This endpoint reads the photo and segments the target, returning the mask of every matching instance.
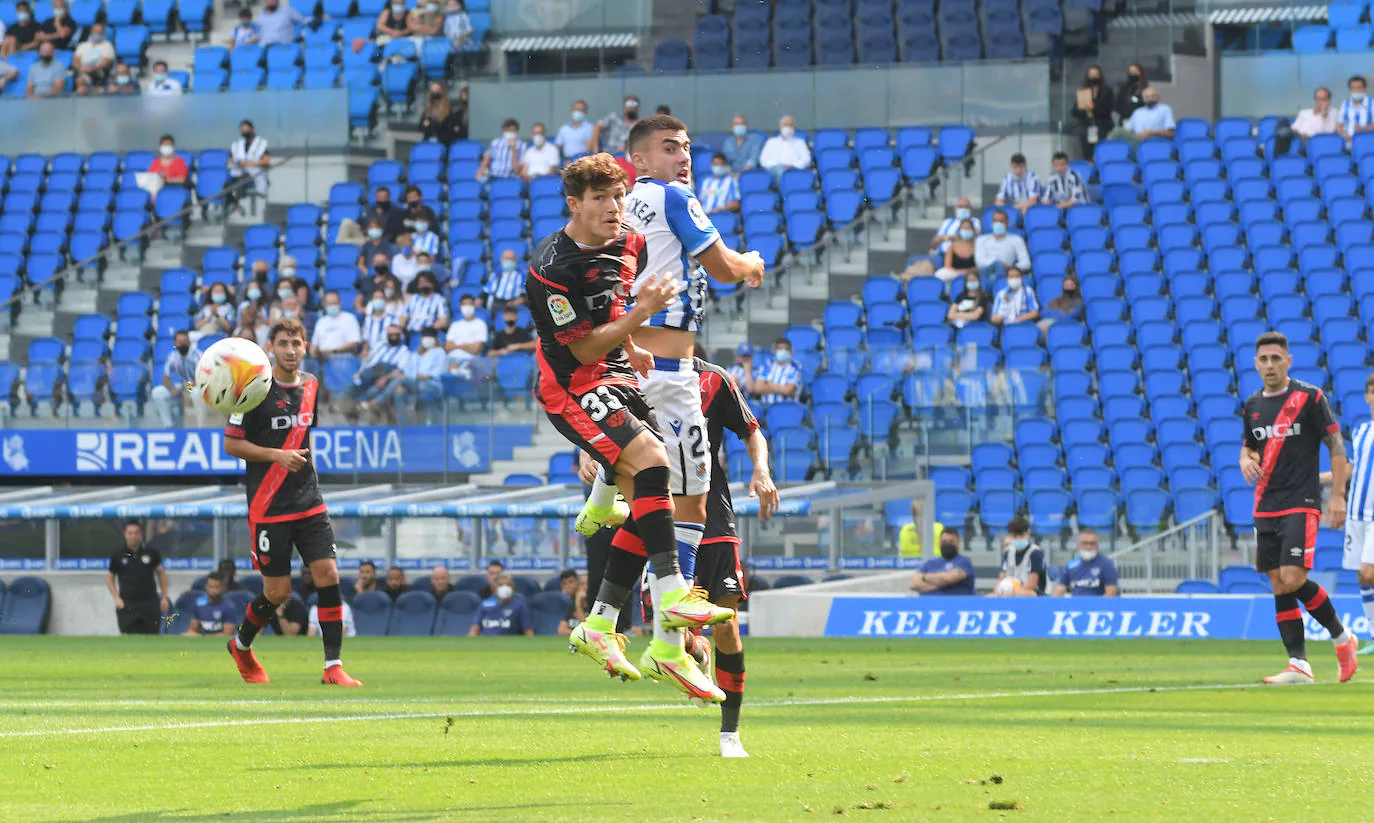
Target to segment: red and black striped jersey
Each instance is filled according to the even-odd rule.
[[[622,345],[614,348],[599,361],[583,365],[568,347],[598,327],[623,317],[631,288],[646,263],[644,236],[628,230],[606,245],[594,248],[583,248],[561,229],[538,244],[526,281],[527,302],[539,340],[537,355],[540,370],[537,392],[542,405],[551,413],[559,413],[567,394],[581,395],[599,385],[637,385],[637,379]]]
[[[707,515],[703,542],[738,542],[736,521],[726,468],[718,457],[723,444],[724,432],[727,428],[744,441],[760,426],[735,379],[725,369],[696,357],[694,363],[699,376],[702,407],[707,423],[708,444],[712,455],[712,475],[707,500]]]
[[[1272,517],[1295,512],[1319,513],[1321,500],[1320,479],[1320,448],[1328,434],[1340,432],[1340,425],[1321,389],[1291,378],[1288,387],[1278,394],[1268,395],[1262,390],[1251,395],[1243,404],[1244,446],[1260,454],[1262,474],[1255,490],[1254,516]]]
[[[296,385],[285,385],[274,380],[264,400],[249,412],[230,416],[224,432],[227,437],[240,438],[260,447],[278,449],[309,448],[309,431],[316,426],[316,395],[320,384],[313,375],[302,372]],[[307,458],[306,464],[296,472],[289,472],[278,463],[247,461],[246,478],[250,522],[269,522],[299,519],[325,511],[317,475],[313,462]]]

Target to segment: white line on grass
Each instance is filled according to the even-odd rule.
[[[115,733],[248,726],[285,725],[358,721],[426,719],[445,717],[469,717],[552,716],[580,714],[686,710],[697,708],[689,703],[653,704],[619,702],[612,705],[518,709],[488,709],[434,712],[374,713],[315,717],[253,718],[157,724],[0,732],[0,738],[88,735]],[[970,701],[1015,698],[1056,697],[1249,689],[1260,687],[1255,683],[1158,686],[1111,687],[1093,689],[1072,689],[894,696],[815,698],[751,701],[749,709],[847,704],[878,704]]]

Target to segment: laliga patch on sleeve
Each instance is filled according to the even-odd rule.
[[[574,322],[577,316],[568,298],[562,295],[554,294],[547,297],[546,304],[550,312],[552,321],[558,326],[565,326]]]
[[[713,225],[705,213],[697,199],[693,198],[688,201],[688,211],[695,225],[702,231],[709,231],[713,229]]]

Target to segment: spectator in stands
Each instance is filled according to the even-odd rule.
[[[967,323],[985,321],[991,304],[977,273],[966,274],[963,288],[956,298],[951,302],[946,319],[954,328],[963,328]]]
[[[704,211],[708,213],[724,211],[739,211],[741,198],[737,181],[730,171],[730,167],[724,153],[716,152],[712,157],[711,175],[702,178],[698,184],[698,196]]]
[[[308,601],[311,595],[316,594],[316,587],[313,580],[313,572],[308,564],[303,564],[297,577],[292,580],[292,592],[304,602]]]
[[[341,605],[341,619],[344,636],[349,638],[356,637],[357,633],[355,619],[350,604],[345,600]],[[320,625],[318,617],[318,606],[311,606],[307,615],[308,625],[306,633],[308,637],[318,636],[320,632]],[[292,601],[295,598],[287,598]]]
[[[965,221],[970,221],[975,237],[981,230],[981,218],[973,214],[970,200],[966,197],[960,197],[956,202],[954,216],[944,219],[930,243],[931,263],[936,267],[943,265],[947,249],[959,236],[959,230]]]
[[[1080,175],[1070,167],[1067,154],[1061,151],[1055,153],[1052,158],[1052,173],[1048,178],[1041,200],[1044,203],[1066,209],[1088,201],[1086,186]]]
[[[448,360],[444,349],[439,346],[438,331],[433,327],[426,327],[420,330],[420,344],[418,352],[410,358],[400,390],[392,396],[399,424],[407,425],[407,408],[413,403],[416,412],[422,414],[426,425],[434,425],[441,422],[442,413],[443,389],[441,377],[447,370]]]
[[[1002,179],[1000,187],[993,203],[998,206],[1012,206],[1023,213],[1031,206],[1038,203],[1042,192],[1040,182],[1034,172],[1027,169],[1026,158],[1019,152],[1012,155],[1010,159],[1010,170]]]
[[[726,139],[722,150],[732,171],[737,174],[758,167],[764,143],[762,136],[749,131],[746,118],[740,113],[733,117],[731,136]]]
[[[1077,122],[1082,156],[1091,160],[1095,145],[1112,131],[1113,124],[1114,98],[1113,90],[1105,81],[1100,66],[1094,64],[1088,68],[1081,86],[1077,91],[1075,105],[1071,113]]]
[[[2,92],[8,83],[19,77],[19,69],[4,59],[0,59],[0,92]]]
[[[945,528],[939,536],[939,557],[926,559],[918,572],[911,580],[910,589],[923,595],[958,595],[971,596],[976,594],[975,583],[976,576],[974,566],[969,558],[960,554],[960,537],[957,529]]]
[[[260,27],[253,22],[251,9],[245,7],[241,8],[238,14],[239,23],[233,29],[229,46],[231,51],[240,46],[257,44],[260,40],[261,32]]]
[[[411,32],[417,51],[423,48],[424,38],[441,36],[446,22],[443,8],[437,0],[428,0],[417,5],[410,17]]]
[[[175,153],[175,142],[172,136],[167,133],[160,137],[159,156],[152,161],[148,171],[161,177],[165,185],[186,185],[189,177],[189,171],[185,161]],[[32,69],[30,75],[32,83]]]
[[[412,229],[421,209],[426,208],[422,192],[416,184],[406,185],[404,192],[405,220],[405,228]]]
[[[482,355],[488,341],[489,333],[487,323],[476,315],[476,303],[471,294],[465,294],[460,297],[459,317],[451,323],[446,338],[446,348],[450,362],[450,369],[461,372],[467,370],[473,365],[470,361]]]
[[[559,636],[567,636],[585,617],[585,600],[583,589],[585,582],[574,569],[564,569],[559,576],[559,583],[560,591],[571,600],[570,605],[558,627],[557,632]]]
[[[404,571],[398,566],[392,566],[387,571],[385,583],[377,588],[378,590],[389,596],[393,601],[411,588],[406,581]]]
[[[462,50],[468,45],[474,31],[470,18],[466,12],[463,0],[448,0],[445,12],[444,30],[444,36],[453,43],[455,50]]]
[[[994,301],[990,320],[993,324],[1002,326],[1035,321],[1039,319],[1039,304],[1033,288],[1023,282],[1022,272],[1015,268],[1008,268],[1006,276],[1006,286],[999,290]]]
[[[493,268],[483,289],[487,296],[487,305],[490,310],[508,305],[523,305],[525,300],[525,287],[526,273],[520,269],[517,253],[511,248],[502,252],[499,267]]]
[[[278,636],[299,636],[306,633],[309,621],[308,612],[303,602],[293,597],[287,597],[277,608],[269,620],[269,625]]]
[[[337,291],[329,290],[323,298],[323,315],[316,322],[311,339],[310,356],[322,362],[341,354],[353,355],[358,353],[362,342],[362,335],[360,325],[357,319],[351,312],[343,311],[340,295]]]
[[[537,345],[531,328],[519,326],[519,310],[513,305],[507,305],[502,311],[503,326],[493,334],[489,357],[499,357],[509,353],[521,351],[534,351]]]
[[[975,244],[975,262],[982,276],[1003,276],[1008,268],[1013,266],[1023,271],[1031,269],[1031,261],[1025,240],[1019,235],[1009,232],[1009,219],[1004,211],[998,210],[993,213],[991,221],[991,232],[978,237]]]
[[[766,141],[761,151],[759,165],[776,178],[780,177],[786,170],[810,168],[812,161],[810,150],[805,139],[796,136],[795,118],[789,114],[780,119],[779,133]]]
[[[364,277],[375,274],[385,276],[390,274],[390,260],[398,251],[395,245],[385,237],[385,219],[374,216],[367,220],[366,225],[367,240],[361,245],[358,261],[358,268]],[[376,266],[381,266],[381,272],[377,270]]]
[[[225,284],[216,282],[202,292],[203,305],[194,319],[194,327],[189,334],[192,344],[198,344],[200,339],[207,335],[229,335],[235,326],[236,312],[232,296]]]
[[[371,413],[372,405],[389,393],[394,393],[395,389],[390,389],[393,383],[397,384],[404,379],[404,371],[412,354],[406,346],[402,328],[396,323],[388,328],[384,345],[373,347],[359,372],[354,376],[347,395],[358,403],[358,411]]]
[[[548,142],[546,128],[542,123],[535,123],[531,129],[531,141],[522,158],[522,175],[526,180],[556,173],[562,168],[562,158],[559,148],[556,144]]]
[[[360,562],[358,569],[358,575],[354,585],[354,594],[361,594],[365,592],[376,590],[377,586],[376,577],[376,566],[374,562],[369,560],[364,560]]]
[[[791,343],[785,338],[779,338],[775,343],[772,359],[753,380],[749,390],[762,404],[769,405],[786,400],[797,400],[802,389],[802,371],[792,362],[793,354]]]
[[[264,299],[264,294],[263,286],[267,272],[263,272],[263,280],[256,279],[257,272],[253,270],[252,275],[246,284],[244,293],[246,298],[238,304],[237,309],[241,324],[245,310],[250,306],[256,309],[257,317],[262,323],[270,316],[271,299]],[[265,267],[266,261],[259,261]]]
[[[97,22],[91,26],[86,40],[77,46],[72,61],[72,70],[75,75],[76,93],[83,96],[93,92],[98,94],[102,93],[110,80],[110,75],[116,56],[112,45],[107,38],[105,23]]]
[[[1340,123],[1336,112],[1331,105],[1331,91],[1325,87],[1318,87],[1314,93],[1314,106],[1300,111],[1291,126],[1292,131],[1307,139],[1318,134],[1337,133]]]
[[[946,284],[972,273],[976,276],[978,269],[976,258],[976,244],[977,230],[972,217],[960,223],[954,238],[946,244],[941,267],[935,272],[935,276]]]
[[[385,299],[387,312],[399,318],[406,304],[407,296],[399,280],[392,274],[387,274],[379,292]]]
[[[167,63],[160,60],[154,63],[151,82],[145,94],[149,96],[177,96],[183,94],[184,89],[180,81],[169,75]]]
[[[446,566],[435,566],[431,573],[430,582],[432,592],[437,600],[442,600],[445,595],[454,590],[450,577],[449,571]]]
[[[389,242],[394,243],[398,236],[405,231],[405,225],[406,213],[404,209],[399,208],[392,202],[390,188],[383,186],[377,189],[374,196],[374,204],[367,209],[364,216],[368,222],[375,218],[381,222],[383,227],[383,237]]]
[[[1348,82],[1349,97],[1340,107],[1337,119],[1338,123],[1336,132],[1349,142],[1356,133],[1367,131],[1374,129],[1374,99],[1368,97],[1366,79],[1360,75],[1353,75]]]
[[[390,270],[392,274],[400,283],[403,290],[408,290],[410,285],[419,273],[419,263],[413,243],[413,235],[408,232],[402,232],[396,239],[397,252],[390,261]]]
[[[51,17],[43,23],[37,36],[38,42],[50,42],[55,49],[69,50],[73,47],[75,36],[78,28],[70,16],[67,6],[66,0],[53,0],[51,7]]]
[[[376,26],[376,43],[380,46],[384,46],[392,40],[409,36],[413,33],[411,15],[410,11],[403,0],[393,0],[383,10],[379,16]]]
[[[30,3],[25,0],[20,0],[15,7],[15,22],[6,29],[4,41],[0,46],[0,57],[8,58],[19,52],[35,50],[41,42],[38,38],[42,27],[34,20]]]
[[[368,302],[361,329],[362,357],[366,359],[373,347],[385,344],[387,329],[393,325],[399,325],[399,316],[390,311],[383,290],[374,291]]]
[[[240,138],[231,142],[229,172],[232,179],[237,180],[245,175],[251,177],[253,193],[260,197],[266,198],[269,182],[267,172],[271,165],[272,160],[267,140],[256,133],[254,122],[245,118],[239,125]],[[235,194],[236,202],[243,194]]]
[[[128,65],[120,63],[115,65],[108,84],[105,89],[105,93],[109,94],[132,95],[140,94],[142,90],[134,78]],[[4,83],[0,83],[1,90]]]
[[[416,277],[416,293],[410,297],[400,318],[401,325],[408,332],[419,332],[430,328],[440,330],[446,329],[450,323],[448,302],[440,290],[438,280],[432,272],[426,271]]]
[[[749,387],[753,379],[753,348],[747,341],[739,344],[735,352],[735,362],[728,370],[729,374],[734,378],[736,382],[746,394],[750,391]]]
[[[185,405],[194,405],[198,415],[198,422],[203,423],[205,414],[203,404],[193,399],[194,395],[183,390],[185,386],[194,382],[195,368],[199,353],[192,350],[188,331],[183,330],[175,333],[173,340],[173,349],[164,364],[161,384],[152,389],[150,398],[163,426],[179,428],[182,424]]]
[[[110,556],[105,583],[114,603],[119,630],[122,634],[159,634],[161,614],[170,609],[168,584],[160,553],[145,546],[142,524],[138,521],[129,519],[124,525],[124,546]]]
[[[901,557],[921,557],[923,553],[924,523],[924,500],[918,497],[911,500],[911,520],[902,526],[898,534],[899,549]],[[933,523],[935,539],[938,543],[944,530],[943,524],[937,522]]]
[[[518,177],[523,173],[522,159],[528,146],[519,139],[519,124],[515,118],[508,118],[502,122],[502,134],[490,142],[487,150],[483,155],[477,174],[478,180]]]
[[[440,80],[431,80],[420,124],[422,139],[436,141],[445,146],[449,146],[459,139],[462,126],[455,108],[446,88]]]
[[[1068,561],[1054,591],[1054,596],[1120,596],[1117,567],[1111,559],[1100,554],[1098,536],[1092,528],[1081,528],[1077,538],[1078,556]]]
[[[265,48],[278,43],[293,43],[296,38],[296,26],[305,23],[310,19],[290,5],[281,5],[279,0],[266,0],[258,18],[259,34],[259,44]]]
[[[524,598],[516,596],[512,577],[503,574],[497,579],[494,595],[483,600],[475,617],[469,636],[512,636],[517,635],[534,636],[532,617]]]
[[[624,100],[621,112],[612,112],[596,123],[592,131],[591,142],[588,151],[603,151],[617,156],[626,153],[626,144],[630,130],[639,117],[639,100],[635,95],[629,95]]]
[[[1116,111],[1119,117],[1119,122],[1124,126],[1136,110],[1144,105],[1143,93],[1149,84],[1142,66],[1137,63],[1133,63],[1128,66],[1126,79],[1118,89],[1115,96]]]
[[[576,100],[572,105],[569,122],[560,126],[554,141],[564,158],[573,158],[589,152],[591,146],[593,127],[587,120],[588,106],[584,100]]]
[[[188,636],[229,636],[235,633],[237,622],[239,615],[230,602],[224,600],[223,596],[226,590],[225,583],[219,571],[208,574],[205,583],[205,593],[195,600],[192,610],[192,616],[189,627],[184,634]]]
[[[1043,550],[1031,540],[1029,523],[1024,516],[1018,515],[1010,520],[1007,527],[1007,541],[1003,552],[998,589],[994,590],[991,596],[1038,596],[1044,594],[1046,583],[1046,564]],[[1001,582],[1007,579],[1015,581],[1008,592]]]
[[[245,586],[237,580],[237,567],[233,559],[225,558],[220,561],[216,566],[216,570],[220,575],[223,582],[225,592],[239,591],[247,590]]]
[[[498,560],[491,560],[487,565],[485,572],[486,582],[479,591],[479,598],[486,599],[492,597],[496,590],[500,578],[504,576],[505,568],[503,563]]]
[[[431,259],[440,256],[442,249],[440,236],[433,230],[437,223],[437,218],[429,207],[422,204],[413,211],[413,231],[411,235],[412,243],[418,253],[428,254]]]
[[[27,79],[26,96],[30,98],[56,96],[62,95],[65,91],[67,70],[55,57],[54,46],[49,42],[44,42],[38,48],[39,60],[30,66]]]
[[[1176,125],[1171,107],[1161,102],[1159,92],[1153,87],[1146,87],[1142,93],[1142,105],[1134,111],[1122,127],[1114,131],[1110,137],[1136,143],[1152,137],[1172,139]]]
[[[270,321],[274,323],[286,318],[303,319],[305,312],[295,292],[293,283],[283,280],[278,283],[278,298],[273,304],[269,317]]]
[[[1076,320],[1080,319],[1083,312],[1083,303],[1077,276],[1071,272],[1064,276],[1061,285],[1061,294],[1046,304],[1038,324],[1042,330],[1047,330],[1049,326],[1061,319],[1069,319]]]

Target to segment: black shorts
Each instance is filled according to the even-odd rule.
[[[562,414],[546,413],[556,429],[571,443],[585,452],[611,471],[626,446],[643,431],[649,431],[661,439],[657,422],[652,411],[638,389],[628,386],[599,386],[583,395],[569,394]]]
[[[259,570],[263,577],[289,577],[291,573],[291,553],[293,546],[307,566],[315,560],[335,558],[335,540],[332,524],[327,513],[321,513],[301,519],[277,522],[256,523],[253,527],[253,544],[251,550],[254,569]]]
[[[720,605],[724,597],[733,597],[737,603],[747,598],[744,590],[737,542],[722,539],[716,541],[704,543],[699,547],[696,556],[695,585],[708,591],[708,601]]]
[[[160,601],[154,600],[130,601],[126,600],[124,608],[118,609],[116,615],[120,634],[159,634],[161,626],[161,616]]]
[[[1298,566],[1312,570],[1320,514],[1303,511],[1272,517],[1255,517],[1255,531],[1257,547],[1257,569],[1265,573],[1283,566]]]

